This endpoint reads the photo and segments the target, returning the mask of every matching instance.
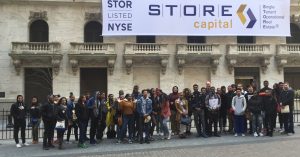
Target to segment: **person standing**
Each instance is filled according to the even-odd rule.
[[[267,89],[266,94],[264,101],[264,105],[263,107],[265,111],[266,125],[266,135],[272,137],[273,135],[273,129],[274,129],[276,124],[274,126],[274,121],[276,122],[276,118],[277,110],[276,112],[277,103],[275,98],[272,94],[272,91]]]
[[[96,134],[100,128],[98,125],[99,124],[100,116],[99,110],[100,110],[101,101],[100,100],[101,94],[98,90],[95,95],[95,96],[90,98],[87,105],[89,110],[89,116],[91,120],[90,133],[90,144],[96,144],[97,141],[95,139]]]
[[[40,123],[41,118],[40,105],[38,101],[38,98],[36,97],[32,97],[31,102],[30,113],[32,128],[32,137],[33,139],[32,144],[37,144],[38,142],[38,130]]]
[[[249,101],[252,97],[256,91],[253,90],[255,89],[251,86],[249,86],[248,89],[247,93],[244,95],[247,103],[248,104],[246,109],[245,116],[245,134],[248,130],[248,120],[249,122],[249,134],[252,134],[253,132],[253,128],[252,117],[253,113],[251,116],[251,111],[249,109],[249,103],[248,103]],[[257,98],[260,100],[261,100],[261,98]],[[262,105],[261,103],[260,105]],[[259,133],[258,131],[257,133]]]
[[[187,100],[188,104],[188,115],[189,119],[191,119],[192,113],[192,94],[190,89],[189,88],[185,88],[183,91],[185,96],[185,100]],[[188,135],[188,136],[192,134],[191,131],[191,127],[192,119],[189,124],[187,126],[186,131],[186,135]]]
[[[175,85],[172,89],[172,93],[170,94],[169,95],[170,108],[171,112],[171,118],[170,116],[171,126],[172,134],[177,135],[179,134],[179,125],[181,124],[177,123],[176,118],[177,112],[175,104],[175,101],[179,98],[178,87],[176,86]]]
[[[226,88],[227,87],[223,86],[221,88],[220,96],[221,100],[221,104],[219,118],[219,124],[220,132],[223,133],[225,132],[225,128],[227,123],[227,116],[226,101]]]
[[[90,112],[88,107],[86,103],[86,97],[84,96],[80,96],[76,105],[75,106],[75,111],[78,121],[79,128],[80,132],[78,147],[83,148],[87,148],[87,146],[85,144],[86,137],[87,131],[88,122],[89,118],[89,112]]]
[[[56,119],[54,111],[54,97],[53,95],[49,95],[48,98],[48,102],[43,105],[41,109],[43,124],[44,122],[44,128],[43,145],[43,149],[45,150],[49,150],[49,148],[53,148],[56,147],[52,144],[52,140],[54,136],[54,131],[56,123]]]
[[[227,87],[228,91],[225,96],[226,102],[225,101],[226,105],[227,112],[228,124],[228,133],[233,133],[234,124],[233,126],[234,118],[234,113],[232,109],[232,100],[235,95],[236,95],[235,90],[235,85],[231,85]]]
[[[115,99],[113,94],[109,94],[108,96],[108,100],[106,104],[108,112],[107,113],[106,119],[107,133],[107,138],[110,139],[114,139],[116,137],[115,124],[115,118],[117,106],[117,101]]]
[[[100,95],[100,100],[99,98],[100,103],[98,114],[99,112],[99,115],[98,124],[100,124],[98,129],[97,130],[96,136],[97,140],[102,140],[105,128],[106,128],[106,119],[108,111],[107,107],[106,94],[103,92],[101,92]]]
[[[247,102],[247,107],[249,110],[252,116],[252,123],[253,135],[254,137],[263,136],[262,129],[262,124],[263,120],[262,115],[262,104],[263,102],[261,97],[255,93],[254,93]]]
[[[17,102],[13,104],[12,105],[10,111],[11,116],[13,117],[14,123],[14,138],[16,145],[17,148],[21,148],[22,146],[27,146],[30,144],[26,143],[25,137],[26,121],[26,114],[27,114],[26,110],[26,106],[23,101],[23,97],[22,95],[18,95],[17,98]],[[21,131],[22,145],[19,142],[19,136],[18,138],[19,130],[21,127]]]
[[[167,94],[166,94],[161,91],[160,90],[161,94],[161,112],[162,126],[161,128],[163,132],[164,138],[165,139],[169,139],[167,140],[171,139],[171,133],[169,132],[168,123],[170,120],[171,113],[170,109],[169,102]]]
[[[67,108],[67,99],[64,97],[62,97],[58,102],[57,106],[56,104],[55,107],[55,113],[57,124],[56,123],[57,136],[59,147],[57,148],[61,150],[65,148],[63,148],[63,138],[66,127],[68,122],[67,121],[67,116],[66,112]]]
[[[294,115],[290,115],[293,114],[294,104],[294,92],[293,90],[289,88],[289,84],[287,83],[288,82],[284,83],[283,91],[281,92],[280,97],[281,115],[282,113],[284,124],[284,134],[290,135],[290,133],[294,133],[293,118],[292,120],[293,116]],[[283,109],[284,111],[286,107],[289,111],[287,112],[283,112]]]
[[[71,91],[69,98],[69,100],[67,104],[67,116],[68,120],[67,137],[67,142],[69,142],[70,137],[72,128],[74,128],[75,141],[78,141],[78,126],[77,117],[75,111],[75,97]]]
[[[205,94],[199,92],[199,88],[197,84],[194,84],[193,87],[194,92],[193,93],[192,100],[192,104],[191,104],[193,111],[194,119],[195,127],[196,125],[197,135],[198,137],[203,136],[201,137],[207,138],[208,136],[206,135],[205,118],[204,112],[205,106]]]
[[[237,88],[236,91],[236,96],[233,97],[232,102],[232,107],[234,114],[234,119],[235,127],[234,125],[235,131],[235,135],[233,136],[238,136],[240,133],[243,136],[245,136],[244,131],[244,116],[247,105],[246,100],[244,96],[241,92],[242,92],[242,90],[241,88]]]
[[[188,124],[184,124],[181,122],[183,118],[188,118],[188,102],[185,98],[183,91],[182,93],[179,93],[179,98],[175,101],[175,105],[177,110],[176,121],[180,124],[180,128],[178,129],[180,129],[179,136],[180,138],[184,138],[186,137],[186,133],[185,132]]]
[[[210,89],[210,93],[206,96],[205,103],[207,107],[208,111],[209,123],[209,129],[208,136],[210,136],[214,135],[216,137],[220,137],[220,135],[218,133],[218,125],[219,113],[219,109],[221,105],[221,99],[219,95],[215,93],[215,87],[211,87]],[[214,133],[212,133],[212,127],[214,127]]]
[[[148,145],[150,142],[149,136],[150,126],[151,118],[150,114],[152,113],[152,103],[151,99],[148,98],[148,92],[147,90],[143,90],[142,92],[143,96],[138,100],[137,101],[137,111],[139,115],[139,133],[140,139],[139,137],[140,143],[141,144],[145,143],[144,142],[143,134],[145,131],[145,141]]]

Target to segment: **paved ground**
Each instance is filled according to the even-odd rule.
[[[65,145],[67,150],[57,150],[57,148],[47,151],[42,150],[41,144],[36,145],[32,145],[18,149],[16,148],[14,143],[12,140],[4,141],[0,141],[0,157],[6,157],[46,156],[96,156],[135,157],[160,156],[164,157],[165,156],[179,157],[186,156],[199,156],[204,157],[209,156],[236,157],[234,156],[251,157],[256,156],[261,157],[288,156],[295,157],[300,156],[300,127],[295,127],[296,134],[291,136],[279,135],[278,133],[273,137],[263,137],[255,138],[251,136],[241,137],[234,137],[231,135],[225,135],[219,138],[218,137],[214,137],[206,139],[193,137],[190,137],[186,139],[182,139],[174,138],[170,140],[159,140],[155,141],[150,144],[115,144],[115,140],[103,140],[100,144],[84,149],[80,149],[76,147],[76,144],[71,144]]]

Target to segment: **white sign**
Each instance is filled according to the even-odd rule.
[[[290,36],[290,0],[102,0],[103,16],[103,36],[111,36],[115,35],[119,36],[126,35],[160,35],[193,36],[280,36]]]

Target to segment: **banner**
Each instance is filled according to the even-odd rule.
[[[290,36],[290,0],[102,0],[103,26],[103,36],[148,35],[180,36]]]

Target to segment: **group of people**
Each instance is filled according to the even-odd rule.
[[[249,85],[245,92],[241,84],[236,85],[234,84],[228,86],[226,92],[226,87],[216,88],[212,86],[210,82],[206,82],[206,87],[199,88],[197,84],[193,84],[193,92],[186,87],[181,93],[176,85],[172,89],[172,93],[168,94],[164,93],[161,89],[145,89],[140,92],[138,86],[134,86],[132,93],[124,94],[124,90],[120,90],[117,98],[112,93],[107,96],[104,92],[96,92],[94,96],[88,94],[80,96],[76,102],[75,97],[72,92],[68,98],[55,95],[48,95],[48,101],[44,104],[40,104],[37,97],[33,97],[30,106],[25,105],[21,94],[17,96],[17,102],[11,106],[11,114],[14,120],[14,139],[18,148],[29,145],[25,140],[26,117],[28,111],[30,114],[30,121],[32,128],[33,145],[38,143],[38,129],[42,119],[44,127],[43,142],[43,149],[47,150],[55,147],[53,143],[58,143],[58,148],[63,150],[63,138],[66,130],[67,132],[67,137],[65,142],[69,142],[72,129],[74,129],[75,140],[78,141],[78,147],[83,148],[87,147],[85,143],[88,142],[93,145],[99,143],[103,138],[105,132],[108,139],[117,139],[117,143],[132,143],[137,140],[140,144],[146,143],[149,144],[153,139],[154,131],[163,139],[171,139],[171,136],[178,136],[183,139],[191,134],[192,118],[196,128],[196,136],[207,138],[213,136],[219,137],[224,133],[231,133],[235,136],[244,136],[248,133],[254,136],[273,136],[273,132],[276,125],[276,120],[278,115],[280,129],[283,129],[282,134],[289,135],[294,132],[293,116],[294,104],[294,91],[290,88],[288,83],[281,82],[273,85],[273,89],[269,88],[269,81],[264,81],[264,87],[259,90],[253,85]],[[18,134],[21,128],[22,145],[19,143]],[[54,140],[54,133],[56,129],[57,141]],[[89,137],[87,137],[87,130],[90,124]],[[169,130],[169,121],[171,124],[171,130]],[[228,126],[227,130],[224,129]]]

